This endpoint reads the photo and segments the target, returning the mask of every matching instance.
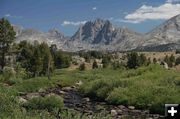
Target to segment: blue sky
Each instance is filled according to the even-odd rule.
[[[58,29],[66,35],[73,35],[78,28],[80,24],[84,24],[87,21],[97,19],[97,18],[108,19],[116,26],[125,26],[135,31],[144,33],[149,31],[153,28],[175,15],[180,14],[180,0],[0,0],[0,18],[5,17],[10,20],[12,24],[23,26],[25,28],[32,28],[44,31],[48,31],[49,29],[56,28]]]

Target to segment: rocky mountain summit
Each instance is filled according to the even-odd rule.
[[[178,16],[173,17],[151,31],[145,34],[138,33],[127,28],[123,27],[115,27],[110,21],[106,20],[98,19],[93,21],[89,21],[82,25],[80,27],[75,34],[71,37],[66,37],[60,32],[56,29],[49,30],[48,32],[43,32],[32,29],[24,29],[20,27],[14,26],[14,28],[17,34],[16,37],[16,41],[18,42],[24,40],[28,40],[26,41],[32,42],[36,40],[40,42],[46,42],[50,45],[51,44],[56,44],[60,49],[68,51],[92,50],[97,50],[120,51],[137,50],[148,51],[166,51],[178,49],[180,48],[180,15],[176,15]]]
[[[142,46],[144,47],[140,48],[144,50],[147,48],[150,50],[151,48],[155,50],[158,49],[160,50],[162,48],[165,50],[174,50],[178,48],[180,48],[180,15],[178,15],[168,20],[162,24],[146,34],[145,33],[145,38],[144,38],[145,40]]]
[[[106,20],[97,19],[97,20],[88,22],[84,25],[80,27],[76,33],[72,36],[70,40],[66,42],[68,47],[68,48],[72,48],[78,50],[122,50],[133,49],[140,45],[143,41],[143,35],[130,30],[127,28],[122,28],[114,27],[110,21]]]
[[[55,44],[60,48],[62,48],[66,39],[68,38],[64,36],[61,32],[56,29],[51,29],[47,32],[43,32],[33,29],[23,29],[23,28],[18,26],[14,26],[14,29],[16,33],[16,42],[20,42],[21,41],[26,40],[31,43],[34,43],[32,42],[37,41],[41,43],[42,42],[47,42],[50,46],[51,44]]]

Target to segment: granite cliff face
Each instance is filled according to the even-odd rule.
[[[50,45],[51,44],[56,44],[60,49],[68,51],[91,50],[97,50],[120,51],[134,50],[151,51],[164,51],[178,49],[180,48],[180,15],[176,15],[178,16],[173,17],[151,31],[145,34],[141,34],[128,29],[129,28],[121,27],[115,27],[110,21],[106,20],[98,19],[94,21],[90,21],[81,26],[80,27],[76,33],[71,37],[66,37],[60,32],[56,29],[49,30],[48,32],[43,32],[32,29],[24,29],[20,27],[16,26],[14,26],[14,28],[17,34],[16,37],[16,41],[18,42],[24,40],[28,40],[26,41],[32,42],[36,40],[40,42],[46,42]]]
[[[67,38],[60,32],[56,29],[52,29],[47,32],[43,32],[33,29],[24,29],[20,27],[16,26],[14,26],[14,29],[16,33],[16,42],[19,42],[25,40],[31,43],[34,43],[32,42],[37,41],[41,43],[41,42],[45,42],[49,44],[49,45],[54,44],[56,44],[59,48],[63,48],[61,47],[63,46],[65,41]]]
[[[143,50],[149,49],[148,50],[152,49],[156,50],[157,48],[158,52],[161,48],[165,50],[174,50],[178,48],[179,50],[180,46],[180,15],[178,15],[168,20],[161,25],[157,27],[151,31],[146,34],[145,35],[145,40],[142,46],[143,47],[138,47]]]
[[[67,41],[68,46],[72,48],[75,48],[75,50],[126,50],[133,49],[140,45],[143,41],[143,35],[130,30],[127,28],[121,28],[115,27],[109,22],[111,21],[98,19],[97,20],[88,22],[84,25],[80,27],[78,31],[73,35],[69,41]]]

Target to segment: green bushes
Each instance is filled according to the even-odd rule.
[[[80,64],[79,69],[80,71],[84,71],[86,68],[85,63],[81,63],[83,64]]]
[[[180,54],[180,49],[177,49],[175,53],[178,54]]]
[[[175,65],[179,65],[180,63],[180,58],[179,56],[176,60]]]
[[[168,65],[169,67],[173,67],[174,66],[176,59],[175,61],[175,56],[173,54],[169,57],[167,54],[164,59],[164,60]]]
[[[127,56],[127,67],[131,69],[135,68],[133,69],[135,69],[139,67],[139,66],[148,65],[149,64],[147,59],[144,54],[137,55],[139,54],[136,52],[130,52],[132,53],[128,53]]]
[[[6,82],[7,80],[15,78],[16,74],[15,70],[13,69],[15,68],[9,67],[4,67],[3,72],[3,77]]]
[[[106,69],[99,71],[96,72],[96,80],[89,80],[89,82],[87,82],[81,87],[81,91],[85,93],[86,95],[90,96],[97,97],[103,100],[107,100],[110,103],[115,104],[132,105],[136,107],[136,108],[145,109],[150,109],[151,112],[156,113],[163,113],[164,111],[164,104],[167,103],[179,103],[180,101],[179,86],[180,78],[180,74],[176,73],[176,72],[163,69],[160,65],[156,65],[152,64],[147,67],[146,66],[138,68],[139,69],[125,70],[112,70]],[[98,75],[102,77],[98,78]],[[93,75],[95,74],[90,74]]]
[[[17,102],[16,101],[15,97],[10,96],[6,94],[0,93],[0,117],[4,116],[8,116],[13,114],[15,110],[18,106]]]
[[[57,117],[59,117],[59,115],[62,110],[64,105],[63,100],[60,96],[54,94],[52,95],[48,94],[50,95],[48,95],[44,97],[36,97],[31,99],[26,103],[23,104],[23,108],[24,106],[28,111],[33,110],[47,111],[53,115]]]
[[[39,97],[33,98],[23,105],[28,109],[32,109],[41,110],[48,110],[49,112],[58,111],[56,110],[61,110],[63,107],[63,100],[60,96],[52,95],[53,96]]]
[[[39,91],[37,90],[44,88],[42,89],[46,89],[50,87],[54,87],[55,85],[55,83],[52,79],[51,81],[49,80],[45,77],[36,77],[38,78],[33,78],[25,80],[21,82],[20,82],[13,87],[16,89],[20,92],[32,92]]]
[[[18,49],[20,53],[17,57],[17,62],[19,62],[22,68],[24,68],[27,72],[31,72],[28,74],[31,74],[31,77],[41,76],[44,75],[48,75],[48,76],[53,72],[54,68],[54,61],[51,54],[49,46],[45,43],[41,43],[40,45],[37,41],[33,45],[29,43],[26,42],[28,41],[21,41],[19,44],[19,49]]]
[[[96,61],[94,60],[92,67],[92,69],[97,69],[98,67],[98,65]]]
[[[62,68],[68,68],[69,67],[71,62],[71,58],[70,54],[60,51],[56,51],[58,52],[53,53],[54,63],[55,67],[59,69]]]

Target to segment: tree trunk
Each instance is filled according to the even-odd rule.
[[[2,59],[1,64],[2,70],[4,68],[5,64],[5,54],[3,50],[2,55]]]
[[[50,81],[50,60],[48,58],[48,65],[47,72],[48,78]]]

